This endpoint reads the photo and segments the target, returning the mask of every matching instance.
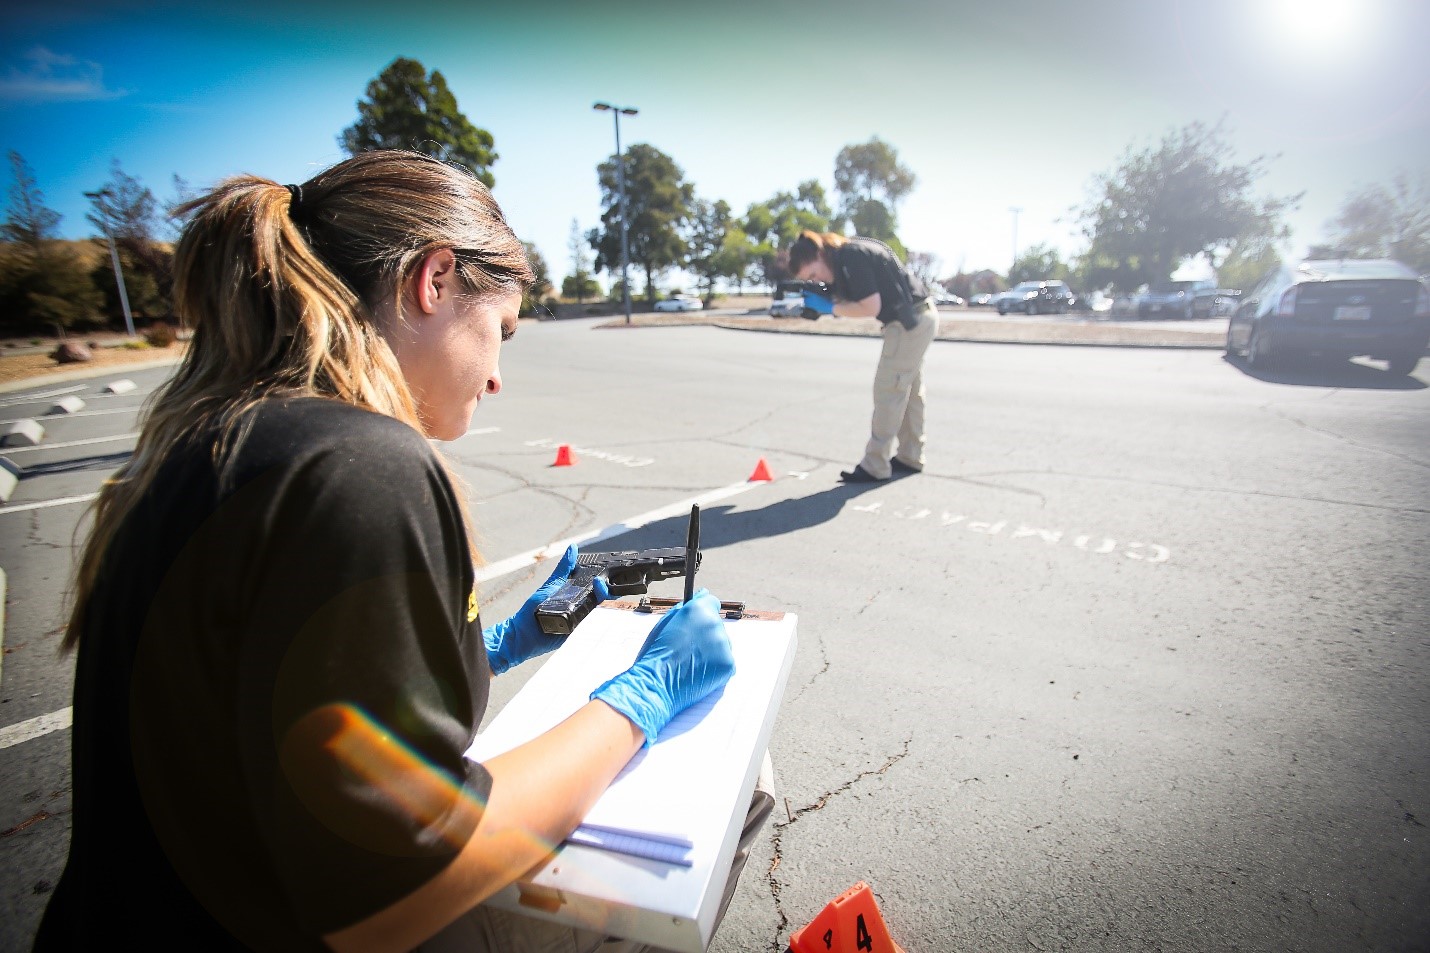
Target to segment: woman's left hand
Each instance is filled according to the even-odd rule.
[[[483,638],[491,668],[494,674],[501,674],[511,667],[558,648],[566,636],[552,636],[544,634],[535,614],[541,603],[560,590],[576,567],[579,547],[573,545],[568,547],[547,581],[529,597],[514,616],[483,630]],[[599,602],[608,599],[610,594],[604,580],[598,577],[593,583]]]

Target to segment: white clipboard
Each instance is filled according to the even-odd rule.
[[[567,842],[528,879],[509,886],[486,901],[488,905],[685,953],[702,953],[713,936],[718,908],[757,777],[795,655],[797,616],[783,613],[747,612],[742,619],[726,621],[737,670],[724,689],[675,719],[653,745],[641,750],[588,814],[586,822],[618,833],[626,831],[690,844],[679,864]],[[630,666],[659,615],[634,611],[635,602],[607,602],[593,611],[478,737],[465,755],[478,762],[507,751],[555,726],[584,704],[597,686]]]

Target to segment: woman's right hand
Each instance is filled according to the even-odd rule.
[[[735,672],[732,649],[721,618],[719,601],[703,588],[692,599],[668,611],[651,631],[632,667],[606,682],[589,696],[594,700],[601,700],[630,719],[646,735],[646,745],[653,744],[660,732],[676,715],[724,685]]]

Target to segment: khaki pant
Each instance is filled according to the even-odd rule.
[[[478,906],[421,946],[417,953],[661,953],[654,947],[585,930],[548,922],[485,906]],[[717,916],[716,925],[723,919],[756,836],[765,824],[774,806],[772,765],[766,752],[747,814]]]
[[[933,302],[929,299],[917,313],[918,319],[914,328],[909,329],[894,321],[883,328],[883,346],[874,381],[871,433],[860,467],[877,479],[888,479],[892,474],[891,460],[894,456],[914,469],[922,469],[924,465],[925,390],[922,375],[924,356],[938,329],[938,316]]]

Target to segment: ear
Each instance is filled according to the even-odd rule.
[[[430,253],[423,259],[412,279],[413,298],[420,312],[424,314],[434,314],[441,305],[448,304],[455,295],[457,288],[454,253],[449,249],[441,249]]]

